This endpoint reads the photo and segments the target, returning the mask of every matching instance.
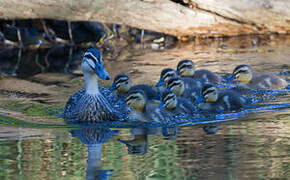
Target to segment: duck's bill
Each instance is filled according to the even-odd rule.
[[[231,75],[227,78],[228,83],[229,82],[233,82],[235,79],[235,75],[233,74]]]
[[[162,100],[159,106],[159,108],[165,108],[165,104]]]
[[[95,71],[99,77],[101,79],[105,80],[109,80],[111,78],[108,72],[102,67],[99,69],[95,70]]]
[[[198,104],[204,102],[204,98],[205,97],[201,96],[197,98],[195,102],[196,103]]]
[[[164,85],[164,81],[161,77],[159,81],[155,86],[155,87],[159,87]]]
[[[112,91],[116,90],[116,84],[114,83],[108,88],[111,92]]]

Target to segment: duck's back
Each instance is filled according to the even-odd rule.
[[[249,84],[248,84],[250,88],[257,89],[265,89],[272,90],[285,88],[287,85],[287,84],[286,80],[282,79],[282,78],[277,76],[273,74],[269,74],[265,73],[266,74],[255,74]]]
[[[184,98],[191,99],[192,103],[193,102],[199,98],[200,95],[201,97],[201,91],[203,83],[201,81],[190,78],[183,78],[184,84],[185,84],[185,88],[184,92],[182,96]]]
[[[157,106],[152,104],[146,104],[145,115],[147,118],[148,119],[154,122],[166,123],[170,123],[174,121],[174,117],[173,114],[163,109],[161,109]]]
[[[199,88],[201,89],[204,83],[204,82],[198,79],[194,79],[189,77],[185,77],[181,78],[183,81],[185,85],[185,88],[189,89],[192,88]]]
[[[176,107],[174,111],[175,115],[176,113],[181,114],[179,113],[186,114],[192,114],[197,110],[195,105],[194,104],[190,102],[191,101],[187,99],[182,97],[177,97],[177,102],[178,102]]]
[[[193,78],[198,79],[204,79],[208,82],[215,84],[220,83],[221,81],[221,77],[217,74],[208,70],[204,69],[200,69],[200,70],[195,71]]]
[[[245,105],[246,101],[246,100],[242,95],[235,91],[230,90],[226,90],[221,92],[220,91],[219,96],[217,102],[215,103],[217,107],[216,108],[220,110],[227,110],[225,111],[232,110],[238,110],[242,108]]]
[[[129,92],[130,94],[130,91],[139,90],[143,90],[148,99],[149,100],[153,100],[160,99],[160,96],[157,91],[152,88],[151,86],[144,84],[137,84],[139,85],[135,85],[130,88]]]
[[[64,109],[63,114],[63,118],[66,120],[75,120],[81,122],[94,122],[115,121],[119,120],[125,117],[121,110],[122,105],[116,96],[106,89],[102,87],[99,87],[100,94],[96,95],[91,95],[86,93],[85,89],[82,89],[73,94],[68,101]]]

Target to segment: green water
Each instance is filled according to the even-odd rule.
[[[25,71],[20,68],[27,69],[28,65],[23,66],[21,61],[16,64],[1,65],[2,71],[14,71],[18,76],[10,76],[3,72],[0,79],[0,179],[170,179],[288,179],[290,175],[290,92],[274,96],[273,100],[261,103],[269,108],[250,111],[242,116],[230,119],[231,115],[223,122],[212,124],[193,123],[176,129],[152,128],[143,129],[117,128],[79,128],[75,126],[66,125],[62,119],[55,116],[55,112],[60,112],[68,98],[71,94],[83,86],[82,76],[79,76],[80,72],[79,61],[69,71],[75,74],[68,74],[56,68],[50,68],[45,61],[39,60],[34,67],[42,70]],[[249,36],[235,38],[198,40],[188,43],[179,43],[171,49],[155,50],[127,47],[122,54],[108,54],[104,56],[105,68],[113,75],[126,71],[132,78],[134,83],[143,83],[154,84],[158,81],[160,70],[165,67],[175,67],[179,60],[185,58],[193,59],[196,63],[197,68],[205,68],[217,72],[222,75],[230,73],[236,65],[243,63],[251,64],[256,72],[270,72],[277,73],[289,71],[290,63],[290,36],[278,36],[273,35],[261,37]],[[207,134],[204,129],[210,126],[216,134]],[[259,40],[259,46],[252,46],[252,39]],[[111,82],[101,81],[102,86],[108,86]],[[127,141],[128,146],[118,140]],[[284,78],[290,78],[288,73]],[[171,137],[165,135],[171,132]]]

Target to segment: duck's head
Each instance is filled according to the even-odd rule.
[[[210,102],[208,103],[215,102],[216,102],[218,98],[218,91],[216,87],[211,84],[205,84],[202,89],[202,93],[204,100],[204,102]]]
[[[171,110],[169,109],[173,109],[176,108],[177,104],[177,98],[175,94],[171,91],[169,90],[165,90],[162,94],[162,101],[159,107],[166,107],[164,108]]]
[[[243,83],[247,83],[251,81],[253,75],[253,71],[251,67],[248,65],[244,65],[244,64],[242,65],[238,65],[233,71],[233,75],[232,73],[233,79],[234,79],[238,81]]]
[[[97,74],[99,78],[106,80],[108,80],[110,79],[110,75],[106,71],[104,68],[102,58],[101,52],[96,48],[89,48],[85,53],[82,61],[82,65],[81,65],[83,73],[92,74]]]
[[[179,76],[184,77],[192,77],[194,75],[195,71],[195,69],[193,61],[189,60],[183,60],[179,61],[179,62],[177,66],[177,70],[176,71]]]
[[[123,93],[124,94],[128,92],[131,87],[131,81],[128,75],[124,74],[120,74],[116,75],[112,84],[110,88],[108,89],[112,91],[115,90],[116,90],[120,93]]]
[[[146,104],[147,98],[144,92],[145,91],[139,90],[131,90],[133,91],[129,91],[128,96],[127,94],[126,101],[127,105],[133,107],[135,111],[143,111]]]
[[[182,79],[178,77],[172,77],[174,78],[170,78],[167,83],[166,86],[166,87],[178,96],[182,96],[183,93],[185,89],[185,87],[184,83]]]
[[[161,72],[159,82],[154,86],[158,87],[162,86],[167,83],[168,80],[173,77],[176,77],[177,75],[174,69],[170,68],[164,68]]]

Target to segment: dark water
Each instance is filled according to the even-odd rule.
[[[121,128],[112,128],[96,126],[92,127],[82,127],[65,124],[63,120],[53,115],[61,110],[69,96],[75,91],[83,86],[83,82],[79,65],[82,48],[56,47],[52,50],[44,48],[40,50],[19,52],[17,48],[1,50],[0,54],[1,58],[0,93],[0,179],[180,179],[288,179],[290,175],[290,97],[289,89],[282,92],[275,91],[264,93],[261,99],[243,111],[205,116],[196,120],[182,123],[175,127]],[[250,36],[231,38],[198,40],[188,43],[180,43],[170,49],[160,50],[150,50],[150,44],[121,47],[122,51],[115,51],[104,55],[106,69],[113,76],[118,73],[125,72],[131,76],[134,83],[142,83],[155,84],[163,67],[175,67],[179,60],[185,58],[193,59],[196,63],[197,68],[205,68],[226,75],[230,73],[236,65],[243,63],[251,64],[256,72],[270,72],[279,74],[289,79],[290,55],[290,36]],[[108,86],[111,82],[101,81],[102,86]]]

